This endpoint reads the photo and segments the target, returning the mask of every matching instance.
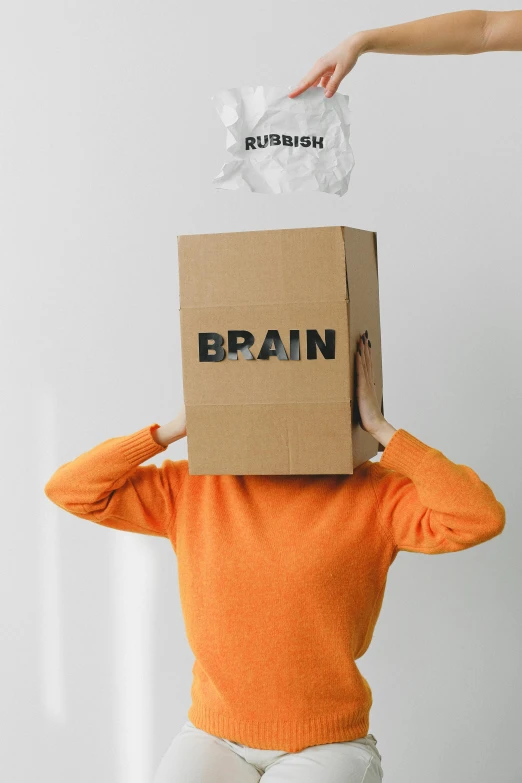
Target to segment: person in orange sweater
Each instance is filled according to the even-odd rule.
[[[296,475],[292,476],[190,475],[186,460],[141,465],[186,434],[184,410],[168,425],[150,424],[129,435],[110,438],[57,469],[44,487],[51,501],[74,515],[115,529],[166,537],[177,555],[180,596],[188,641],[195,657],[188,721],[183,724],[159,764],[154,783],[239,783],[262,780],[276,783],[380,783],[383,773],[376,737],[368,732],[373,693],[355,663],[368,649],[383,600],[388,570],[400,551],[434,554],[457,552],[482,543],[502,533],[506,512],[491,490],[471,468],[452,461],[405,430],[392,427],[382,415],[375,391],[370,340],[366,332],[359,340],[356,358],[356,396],[361,426],[385,447],[379,462],[366,461],[350,475]]]

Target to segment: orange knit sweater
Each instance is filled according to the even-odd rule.
[[[388,569],[400,550],[433,554],[459,551],[484,542],[502,532],[506,513],[488,486],[468,467],[456,464],[403,430],[396,431],[378,463],[365,462],[350,476],[191,476],[186,461],[164,460],[161,466],[140,464],[164,450],[151,436],[155,423],[127,436],[111,438],[60,467],[44,487],[49,499],[72,514],[116,529],[167,537],[177,555],[180,596],[188,641],[195,656],[189,718],[195,726],[214,734],[253,747],[297,752],[307,746],[356,739],[368,733],[372,693],[355,662],[368,648],[382,604]]]

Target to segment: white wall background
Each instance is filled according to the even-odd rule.
[[[502,536],[474,549],[441,557],[402,553],[391,570],[383,609],[370,650],[359,663],[374,692],[370,730],[378,737],[387,783],[480,783],[521,781],[520,497],[522,105],[520,101],[521,53],[431,59],[366,55],[342,86],[353,102],[352,141],[356,162],[349,193],[342,199],[324,194],[273,197],[214,192],[211,181],[224,160],[224,131],[208,98],[219,88],[244,84],[294,84],[319,56],[351,32],[459,8],[442,1],[276,0],[207,2],[35,1],[5,5],[0,28],[0,196],[2,359],[2,545],[0,549],[1,634],[0,769],[9,782],[148,783],[190,705],[192,655],[185,638],[177,587],[177,564],[168,541],[103,529],[60,511],[45,498],[42,486],[56,468],[102,440],[172,419],[181,401],[176,234],[343,224],[378,231],[387,419],[476,470],[506,506],[508,523]],[[184,442],[169,447],[170,458],[185,457]]]

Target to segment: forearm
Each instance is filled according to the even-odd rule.
[[[165,460],[161,466],[141,464],[145,461],[161,453],[162,449],[153,436],[158,426],[154,423],[129,435],[109,439],[61,466],[51,477],[43,489],[50,500],[63,509],[80,518],[92,521],[114,529],[160,536],[169,536],[175,512],[175,501],[186,474],[186,462]]]
[[[105,507],[114,491],[123,486],[129,477],[133,475],[140,464],[160,452],[151,435],[152,426],[147,426],[127,436],[114,437],[106,440],[59,467],[47,482],[44,488],[45,493],[54,503],[74,513],[78,511],[92,512],[101,510]]]
[[[445,14],[394,26],[366,31],[359,34],[361,53],[367,52],[414,55],[474,54],[490,50],[491,46],[502,49],[506,43],[513,43],[513,35],[508,34],[514,20],[511,18],[522,12],[493,12],[472,10]]]
[[[373,475],[382,518],[389,527],[397,548],[401,550],[434,554],[461,550],[488,540],[502,532],[505,522],[505,509],[497,500],[490,487],[469,467],[452,462],[439,451],[426,445],[404,430],[399,430],[390,442],[376,466]]]

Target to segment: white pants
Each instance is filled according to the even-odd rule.
[[[248,747],[213,735],[195,727],[191,721],[187,721],[175,737],[161,761],[153,783],[257,783],[263,777],[263,783],[381,783],[383,776],[380,754],[376,747],[377,741],[372,734],[356,740],[311,746],[295,753],[278,750],[267,750]]]

